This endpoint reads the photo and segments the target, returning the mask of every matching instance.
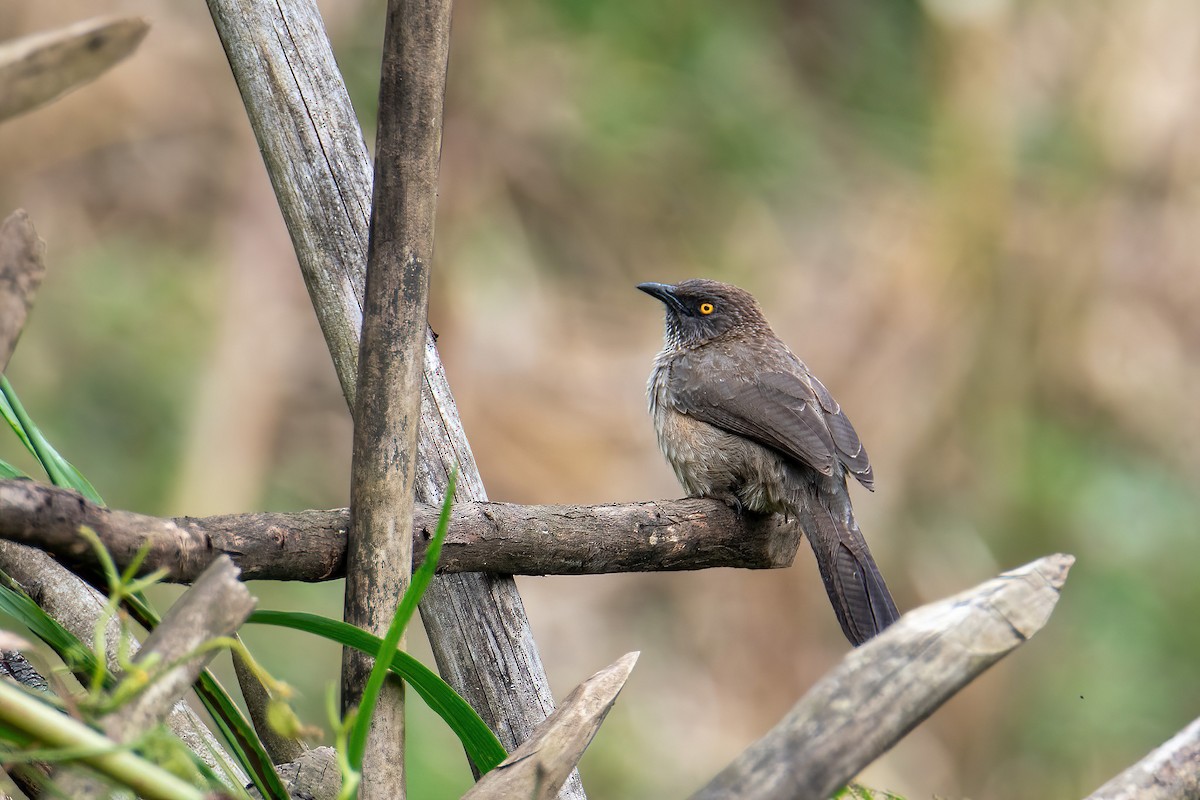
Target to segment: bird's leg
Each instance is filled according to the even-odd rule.
[[[739,486],[735,485],[726,489],[720,490],[711,490],[700,496],[710,499],[718,500],[731,508],[738,517],[743,517],[749,510],[746,505],[742,500],[738,492]]]

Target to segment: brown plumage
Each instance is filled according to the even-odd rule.
[[[847,639],[857,646],[898,619],[897,609],[854,518],[846,485],[848,474],[872,490],[874,473],[857,432],[826,388],[772,331],[753,296],[736,286],[695,278],[675,285],[645,283],[637,286],[666,305],[665,346],[656,359],[648,387],[650,410],[661,447],[689,496],[718,498],[734,507],[760,513],[781,513],[799,520],[814,551],[828,595]]]

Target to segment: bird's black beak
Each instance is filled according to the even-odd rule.
[[[668,284],[650,282],[638,284],[636,288],[660,300],[671,310],[678,312],[684,311],[684,305],[678,298],[675,293],[675,287]]]

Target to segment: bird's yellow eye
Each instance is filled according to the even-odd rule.
[[[702,315],[708,315],[712,314],[715,310],[713,304],[706,302],[699,305],[699,310]]]

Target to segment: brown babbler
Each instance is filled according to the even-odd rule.
[[[873,470],[858,434],[827,389],[773,332],[752,295],[736,286],[694,278],[677,284],[644,283],[636,287],[660,300],[666,307],[665,344],[655,361],[648,384],[649,404],[659,444],[689,496],[719,499],[741,512],[779,513],[799,521],[813,549],[829,597],[845,635],[856,647],[898,619],[896,607],[854,517],[847,487],[848,474],[873,491]]]

